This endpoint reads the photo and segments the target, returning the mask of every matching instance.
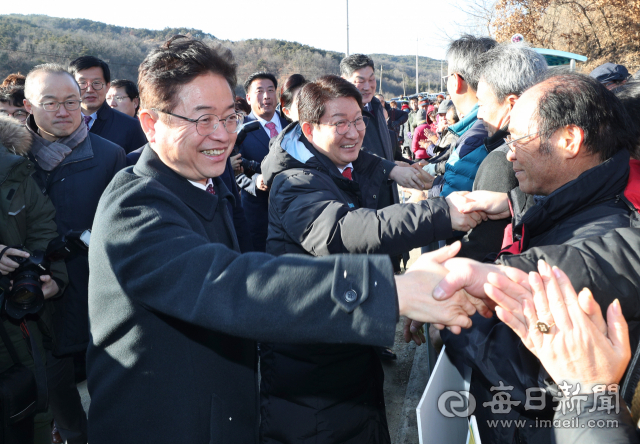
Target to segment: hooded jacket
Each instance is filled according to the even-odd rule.
[[[357,159],[353,163],[353,181],[343,177],[332,161],[313,147],[303,135],[299,125],[291,125],[271,145],[269,154],[261,165],[266,183],[271,184],[267,252],[278,255],[293,253],[321,256],[343,253],[394,254],[428,244],[435,239],[443,239],[451,235],[448,206],[442,198],[416,204],[393,205],[377,210],[379,190],[387,185],[388,175],[395,164],[361,150]],[[261,345],[261,442],[265,444],[311,442],[334,443],[390,443],[383,397],[383,373],[378,357],[371,347],[355,345],[314,345],[304,346],[277,343]],[[300,295],[301,302],[307,297],[304,290]]]

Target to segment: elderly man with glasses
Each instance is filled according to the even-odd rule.
[[[106,98],[111,86],[111,76],[109,67],[104,61],[92,56],[82,56],[72,61],[69,66],[69,70],[79,84],[82,95],[82,113],[83,119],[90,132],[98,135],[122,147],[127,154],[147,144],[147,140],[138,120],[110,107]]]
[[[99,199],[108,184],[117,172],[125,166],[125,154],[122,148],[94,134],[89,133],[81,114],[81,91],[73,76],[60,65],[46,64],[37,66],[27,75],[25,86],[25,109],[30,115],[26,122],[27,130],[31,133],[32,141],[29,157],[35,166],[33,176],[41,191],[49,196],[56,210],[55,220],[59,233],[63,235],[72,230],[83,231],[92,227]],[[55,338],[53,349],[47,351],[47,366],[49,394],[49,404],[63,439],[70,443],[87,443],[86,419],[75,384],[74,371],[74,356],[84,357],[89,340],[88,307],[88,281],[89,277],[88,258],[85,252],[67,261],[67,266],[70,284],[60,297],[46,302],[53,313],[53,331]],[[83,377],[83,371],[78,376]]]

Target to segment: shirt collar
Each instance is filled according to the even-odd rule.
[[[280,121],[277,115],[277,113],[275,113],[270,121],[267,121],[261,118],[256,115],[256,119],[260,122],[264,128],[266,124],[270,122],[274,123],[278,132],[281,132],[282,128]]]
[[[206,191],[206,190],[209,185],[213,185],[213,181],[210,177],[205,185],[198,182],[189,180],[190,183],[198,188],[199,188]]]
[[[350,163],[346,165],[346,166],[342,168],[338,167],[338,170],[340,171],[341,175],[345,169],[350,168],[353,170],[353,166],[351,162]]]

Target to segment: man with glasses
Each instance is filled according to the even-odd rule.
[[[138,89],[135,83],[129,80],[123,79],[116,79],[111,82],[110,88],[106,96],[106,100],[110,107],[130,116],[130,117],[137,118],[137,114],[139,107],[139,94]]]
[[[337,76],[326,76],[304,86],[297,97],[301,123],[288,129],[285,135],[273,142],[269,154],[262,163],[263,174],[270,187],[269,230],[267,252],[278,256],[290,253],[320,256],[363,253],[396,255],[451,236],[454,230],[468,230],[481,220],[480,214],[462,216],[448,199],[438,198],[415,203],[390,205],[380,209],[377,198],[382,188],[404,168],[361,149],[367,128],[363,116],[362,96],[354,85]],[[261,441],[294,443],[309,440],[326,443],[350,442],[367,443],[390,443],[384,404],[383,388],[384,372],[374,347],[359,345],[300,345],[263,343],[260,347],[262,380],[261,387],[263,417],[268,418],[261,426]],[[296,427],[290,426],[290,418],[297,418]]]
[[[240,121],[234,107],[235,67],[230,51],[214,50],[203,42],[176,35],[146,57],[140,67],[139,84],[142,104],[139,119],[150,141],[136,165],[119,172],[102,195],[89,250],[91,267],[89,313],[92,339],[87,354],[90,399],[89,428],[91,444],[126,442],[256,443],[259,418],[256,341],[311,343],[351,343],[367,345],[390,345],[393,341],[399,314],[426,321],[442,316],[454,330],[468,325],[466,295],[452,304],[432,306],[429,286],[442,275],[435,256],[421,258],[405,275],[394,277],[388,255],[338,255],[320,258],[297,255],[278,257],[258,252],[240,254],[227,203],[232,196],[220,178],[234,145]]]
[[[82,95],[82,117],[90,132],[98,135],[122,147],[128,153],[141,147],[146,144],[147,140],[141,128],[140,124],[136,119],[110,107],[106,100],[107,93],[110,89],[110,72],[109,67],[104,61],[92,56],[83,56],[72,61],[69,66],[69,70],[79,84]]]
[[[41,191],[49,196],[56,210],[55,219],[59,233],[63,235],[72,230],[83,231],[91,228],[100,196],[117,171],[125,166],[125,154],[122,148],[94,134],[89,133],[81,114],[81,92],[73,76],[60,65],[44,64],[35,67],[27,76],[25,86],[25,108],[30,115],[26,122],[32,141],[29,157],[35,166],[33,176]],[[87,443],[86,420],[75,385],[74,370],[74,357],[79,356],[81,363],[89,340],[88,308],[88,287],[89,271],[87,253],[82,253],[66,262],[70,284],[60,297],[45,303],[52,305],[54,338],[53,349],[47,352],[47,370],[50,406],[60,434],[68,443]],[[84,378],[82,370],[78,378]]]
[[[26,120],[28,114],[24,107],[24,87],[22,86],[15,85],[2,88],[0,88],[0,115],[11,117],[23,124]]]

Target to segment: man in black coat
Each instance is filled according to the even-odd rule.
[[[365,130],[360,93],[352,84],[336,76],[327,76],[305,85],[298,94],[299,125],[290,126],[272,143],[270,152],[262,164],[263,175],[270,186],[269,230],[267,252],[277,255],[292,253],[320,256],[345,253],[396,254],[451,236],[454,229],[466,231],[482,218],[478,215],[465,219],[442,197],[414,204],[398,204],[379,209],[377,199],[381,191],[402,167],[360,149],[364,138]],[[260,348],[261,364],[261,443],[268,444],[277,442],[292,443],[310,439],[329,444],[347,442],[390,443],[384,404],[383,387],[384,374],[378,357],[371,347],[348,344],[299,345],[278,343],[270,344],[262,343]],[[324,109],[323,115],[317,116],[316,109]],[[289,418],[296,418],[294,426]]]
[[[91,443],[188,441],[192,443],[256,443],[258,428],[256,340],[305,343],[336,342],[387,345],[393,342],[398,313],[425,321],[443,318],[455,329],[469,325],[467,313],[475,311],[463,294],[457,303],[438,309],[430,304],[429,289],[441,270],[428,256],[418,262],[418,268],[394,279],[388,256],[336,256],[318,259],[293,256],[278,258],[262,253],[241,254],[226,203],[232,197],[219,176],[223,173],[242,118],[234,110],[235,65],[229,52],[219,54],[202,42],[177,35],[147,56],[140,69],[141,122],[150,142],[135,167],[126,168],[116,176],[101,198],[90,250],[90,317],[92,340],[87,355],[90,398],[89,431]]]
[[[80,107],[80,91],[73,77],[62,66],[51,64],[36,66],[28,75],[25,83],[26,109],[31,114],[26,123],[33,140],[29,156],[35,166],[34,178],[43,193],[49,196],[56,210],[55,220],[59,234],[66,235],[70,230],[83,231],[92,228],[95,213],[101,195],[115,174],[125,166],[125,154],[122,148],[96,135],[89,133],[82,119]],[[83,357],[89,341],[88,306],[88,288],[89,272],[87,252],[69,258],[66,262],[70,282],[61,298],[45,302],[53,312],[54,351],[47,353],[47,366],[50,406],[62,437],[69,443],[87,443],[86,419],[75,384],[74,375],[74,355]]]
[[[122,147],[128,153],[141,147],[146,144],[147,140],[138,120],[110,107],[105,99],[110,87],[110,71],[108,66],[104,61],[92,56],[82,56],[71,62],[69,66],[70,71],[80,86],[82,93],[82,116],[91,133],[96,134]]]

